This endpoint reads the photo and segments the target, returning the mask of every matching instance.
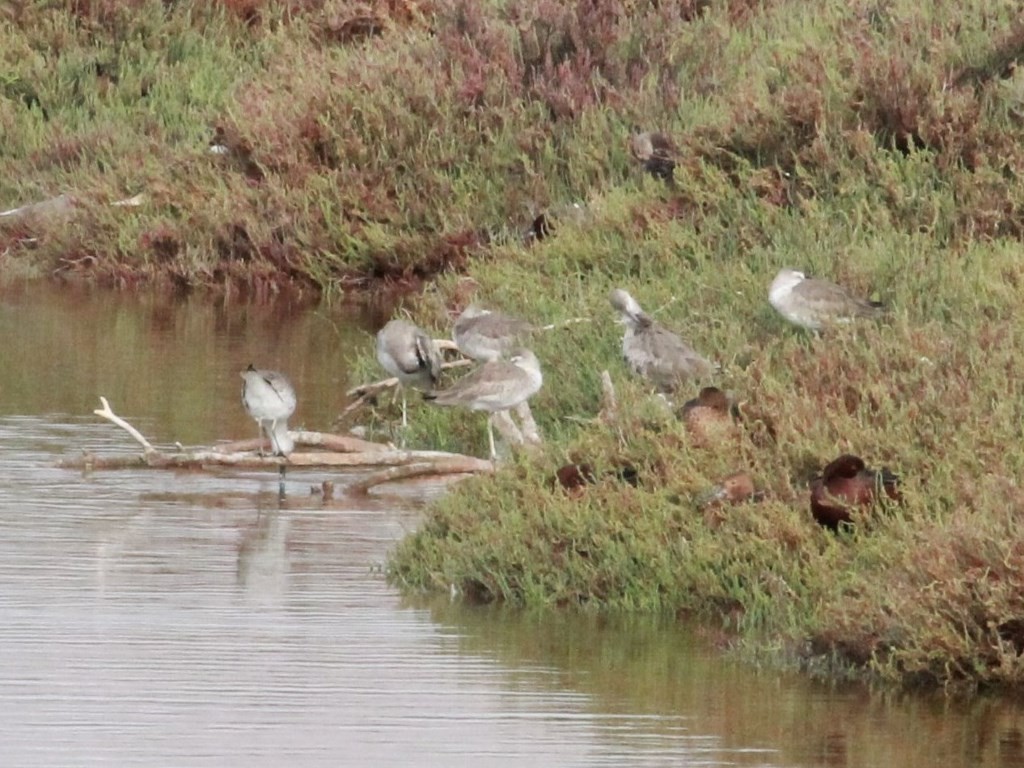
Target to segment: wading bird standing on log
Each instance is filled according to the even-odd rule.
[[[271,443],[273,454],[287,456],[294,450],[294,442],[288,431],[287,420],[296,409],[296,396],[294,388],[283,374],[272,370],[256,369],[250,364],[248,368],[240,374],[243,380],[241,396],[243,405],[248,413],[257,423],[261,434],[265,431]]]

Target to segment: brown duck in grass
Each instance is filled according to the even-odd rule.
[[[853,524],[851,512],[854,508],[868,506],[875,501],[878,490],[882,489],[888,498],[900,502],[899,477],[885,469],[877,470],[868,469],[863,459],[852,454],[844,454],[829,463],[820,475],[810,483],[810,499],[812,515],[819,524],[832,530],[837,530],[842,523]]]
[[[679,413],[691,436],[694,444],[700,447],[708,447],[722,443],[737,435],[737,423],[738,409],[726,393],[717,387],[709,386],[702,389],[697,397],[684,403]]]
[[[764,492],[756,490],[752,477],[747,472],[741,471],[729,475],[712,487],[701,493],[696,497],[697,505],[703,509],[719,507],[728,504],[738,504],[750,501],[762,501],[765,497]]]
[[[631,465],[624,463],[618,465],[613,469],[607,470],[598,475],[591,464],[587,462],[573,462],[564,465],[556,471],[554,482],[574,498],[582,494],[586,486],[597,483],[600,478],[613,478],[634,487],[639,486],[639,474],[637,469]]]

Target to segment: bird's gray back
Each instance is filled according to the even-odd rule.
[[[528,399],[538,391],[541,385],[540,375],[535,376],[511,362],[503,360],[498,360],[485,363],[444,390],[433,394],[433,401],[440,405],[461,406],[474,410],[497,411],[509,409]]]
[[[627,330],[623,340],[623,354],[630,367],[638,374],[650,380],[659,387],[671,391],[684,381],[710,376],[714,370],[714,366],[677,335],[656,323],[652,324],[637,331]]]
[[[475,360],[486,361],[507,357],[522,341],[524,337],[534,330],[531,324],[518,318],[498,312],[488,312],[469,316],[463,314],[457,319],[453,327],[453,339],[461,353]]]
[[[254,419],[285,419],[293,413],[297,404],[295,390],[285,376],[279,372],[271,370],[252,369],[242,372],[243,381],[242,396],[243,405]]]
[[[814,279],[807,279],[798,284],[791,292],[793,311],[809,315],[819,322],[840,321],[858,317],[874,317],[885,311],[881,306],[854,296],[841,286],[826,280]]]

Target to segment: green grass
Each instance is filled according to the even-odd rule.
[[[1024,84],[1013,63],[1024,51],[1014,2],[830,2],[620,3],[379,2],[357,10],[342,2],[111,3],[21,3],[0,9],[0,208],[71,192],[78,202],[73,219],[0,220],[5,270],[81,275],[96,282],[270,289],[290,281],[335,296],[382,296],[390,286],[425,288],[408,306],[419,323],[446,336],[452,310],[471,298],[540,321],[592,318],[536,339],[547,383],[532,403],[548,442],[543,453],[464,484],[431,509],[422,527],[395,552],[390,575],[409,589],[459,589],[480,599],[536,606],[675,612],[719,621],[750,657],[906,683],[1016,685],[1024,651],[1024,545],[1014,521],[1021,511],[1022,344]],[[718,382],[773,422],[776,440],[748,433],[736,445],[700,449],[625,371],[606,293],[619,285],[723,366]],[[868,513],[855,533],[836,537],[816,527],[808,511],[806,483],[829,459],[849,450],[904,476],[904,504]],[[893,306],[889,318],[815,339],[783,323],[766,303],[767,284],[783,265],[830,278]],[[414,404],[411,444],[484,454],[484,418]],[[648,177],[629,157],[626,140],[634,125],[666,132],[679,148],[674,187]],[[570,457],[610,469],[625,461],[641,469],[639,489],[604,479],[576,499],[552,487],[552,472]],[[739,468],[749,471],[768,498],[709,514],[697,509],[693,495]],[[539,211],[563,211],[577,202],[584,214],[556,216],[555,234],[530,246],[518,237]],[[611,370],[621,402],[618,420],[598,422],[602,369]],[[364,12],[379,15],[382,34],[352,38],[348,21]],[[148,197],[138,209],[108,205],[140,191]],[[231,152],[217,157],[206,150],[215,130]],[[378,375],[369,355],[357,363],[368,379]],[[392,419],[396,411],[383,402],[370,419]]]

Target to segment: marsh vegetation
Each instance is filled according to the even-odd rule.
[[[1017,525],[1022,505],[1022,235],[1024,231],[1024,79],[1016,65],[1024,40],[1015,2],[611,2],[333,2],[116,3],[97,0],[60,6],[15,1],[1,9],[0,199],[13,205],[70,194],[72,208],[0,220],[4,269],[79,277],[120,286],[148,282],[268,293],[287,283],[334,295],[376,295],[391,287],[423,289],[407,304],[417,322],[440,336],[449,333],[452,312],[473,300],[541,324],[586,315],[593,321],[540,335],[533,344],[548,383],[530,403],[548,442],[542,454],[510,462],[494,476],[471,479],[439,503],[393,556],[391,578],[413,589],[456,587],[474,598],[530,605],[676,612],[720,623],[729,642],[756,658],[902,682],[1014,685],[1024,674],[1024,540]],[[625,367],[607,295],[618,286],[720,367],[714,381],[755,417],[723,442],[702,445]],[[887,316],[814,336],[787,323],[767,303],[768,284],[783,266],[826,278],[891,308]],[[901,476],[901,502],[857,510],[855,524],[834,534],[811,517],[807,484],[833,459],[849,452]],[[410,445],[482,452],[484,430],[461,414],[419,409],[410,416]],[[748,473],[761,495],[735,506],[705,507],[694,498],[737,470]],[[570,495],[554,479],[559,466],[587,462],[596,480]],[[615,418],[599,418],[602,369],[611,371],[619,401]],[[631,135],[640,127],[670,138],[642,161]],[[361,364],[369,380],[374,364],[370,343]],[[109,205],[143,192],[139,206]],[[620,480],[627,465],[637,486]]]

